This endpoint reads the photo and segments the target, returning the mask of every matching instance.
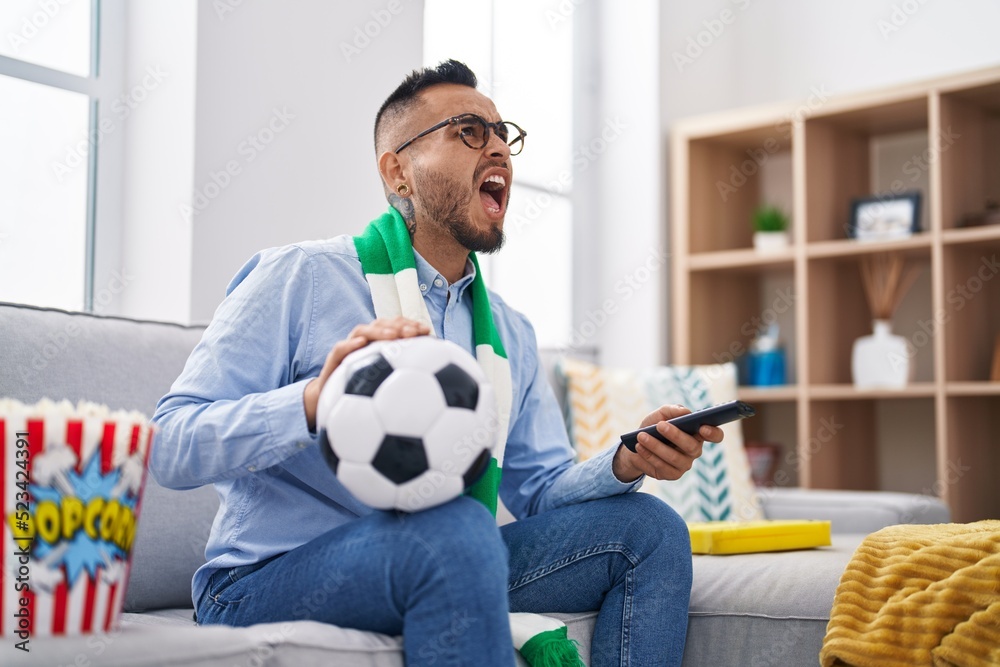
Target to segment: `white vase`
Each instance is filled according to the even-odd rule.
[[[891,323],[886,320],[875,320],[873,324],[873,334],[859,338],[854,342],[852,356],[852,374],[855,387],[859,389],[871,389],[875,388],[896,389],[905,387],[911,376],[912,365],[905,338],[891,333]]]
[[[787,231],[763,232],[759,231],[754,233],[753,238],[753,244],[756,251],[764,253],[775,252],[781,251],[789,246],[789,235]]]

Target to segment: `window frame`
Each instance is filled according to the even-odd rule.
[[[85,140],[89,144],[87,152],[86,235],[83,287],[84,312],[94,312],[95,276],[108,274],[118,262],[122,227],[121,214],[122,156],[120,136],[114,143],[115,147],[105,147],[103,139],[92,140],[99,135],[100,112],[102,108],[110,108],[112,100],[119,96],[123,83],[125,8],[125,0],[91,0],[90,74],[85,77],[0,54],[0,75],[6,76],[52,88],[87,95],[89,110]]]
[[[547,349],[580,349],[586,352],[593,348],[589,344],[573,348],[573,337],[578,318],[579,286],[576,276],[582,271],[578,255],[578,244],[590,242],[580,240],[587,230],[577,222],[581,201],[577,178],[581,176],[573,167],[571,158],[569,168],[573,178],[563,187],[554,187],[553,182],[522,176],[515,179],[514,186],[532,198],[545,196],[565,204],[570,212],[571,242],[568,252],[571,274],[569,285],[569,308],[567,328],[558,339],[544,341],[543,347]],[[503,9],[501,3],[496,0],[488,0],[489,27],[482,39],[488,42],[488,68],[476,67],[479,78],[479,89],[492,99],[495,91],[497,52],[495,45],[497,38],[497,14]],[[574,104],[574,117],[570,125],[569,137],[572,145],[576,145],[575,140],[580,128],[581,115],[575,104],[582,93],[574,70],[574,80],[570,97]],[[488,287],[494,288],[493,278],[496,274],[495,266],[503,261],[501,257],[485,254],[478,259],[486,275]],[[581,36],[591,37],[590,31],[582,32],[577,16],[571,16],[573,70],[577,67],[574,58],[581,47],[579,40]],[[527,134],[531,134],[531,127],[526,127]],[[425,67],[435,63],[425,62]],[[507,225],[512,221],[508,216]],[[583,25],[590,26],[587,21]]]

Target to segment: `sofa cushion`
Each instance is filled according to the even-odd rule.
[[[201,337],[203,328],[102,316],[12,304],[0,303],[0,367],[11,371],[0,373],[0,396],[14,397],[24,403],[33,403],[46,396],[54,400],[67,399],[73,403],[83,399],[107,405],[110,409],[135,409],[150,417],[159,399],[165,394],[179,374],[190,352]]]
[[[835,535],[832,547],[801,551],[725,556],[694,556],[694,578],[683,667],[743,665],[755,666],[816,664],[836,587],[842,572],[863,535]],[[362,666],[403,665],[399,639],[306,621],[258,625],[247,628],[212,626],[194,627],[189,608],[123,615],[123,630],[105,637],[47,639],[32,646],[31,658],[14,650],[10,641],[0,645],[0,664],[72,664],[76,656],[83,655],[93,664],[124,666],[246,664],[290,665],[317,664]],[[579,641],[582,655],[589,656],[596,611],[573,614],[552,614],[566,621],[570,637]]]
[[[605,448],[617,444],[621,434],[635,429],[646,415],[664,404],[681,404],[695,410],[736,399],[736,367],[732,364],[697,366],[665,366],[641,371],[607,368],[567,357],[560,362],[559,369],[565,379],[568,431],[582,461]],[[696,460],[690,472],[677,481],[646,480],[641,489],[664,499],[687,521],[736,520],[764,519],[751,475],[749,461],[743,445],[742,428],[739,421],[723,426],[726,436],[723,443],[705,443],[702,456]]]
[[[695,555],[693,565],[694,576],[689,615],[689,625],[683,665],[689,667],[708,665],[745,665],[749,667],[777,665],[816,665],[832,607],[834,593],[844,569],[864,536],[860,534],[833,535],[833,546],[806,550],[721,556]]]
[[[193,574],[205,561],[205,548],[219,503],[218,495],[212,485],[185,491],[166,489],[147,476],[141,514],[133,547],[131,571],[125,599],[125,611],[132,612],[178,607],[192,608],[191,585]]]
[[[218,626],[195,626],[190,617],[191,609],[172,609],[139,614],[124,614],[121,630],[108,635],[83,638],[49,638],[32,644],[30,656],[14,649],[11,641],[0,645],[0,664],[11,667],[20,665],[99,664],[103,667],[214,667],[220,665],[260,665],[296,667],[303,665],[322,665],[350,667],[403,667],[401,638],[349,629],[310,621],[264,624],[241,628]],[[571,614],[552,614],[566,622],[569,637],[578,641],[583,656],[590,655],[590,640],[597,612]],[[517,655],[517,666],[526,667],[526,662]],[[425,655],[427,664],[434,664],[433,655]]]
[[[0,373],[0,397],[9,396],[30,404],[42,398],[94,401],[115,409],[135,409],[150,417],[159,399],[168,391],[202,334],[203,328],[63,311],[0,302],[0,367],[10,371]],[[195,569],[204,561],[204,546],[219,502],[211,486],[191,492],[166,491],[148,477],[133,552],[133,566],[126,595],[125,609],[153,609],[175,606],[191,606],[190,583]]]
[[[920,524],[947,523],[951,521],[949,507],[940,499],[930,495],[876,491],[821,490],[773,487],[761,490],[760,494],[767,519],[817,519],[830,520],[833,533],[871,533],[891,525],[915,523]]]
[[[197,626],[190,620],[190,609],[139,614],[125,614],[121,630],[112,633],[82,638],[48,638],[32,641],[30,655],[14,650],[11,642],[5,642],[0,648],[0,663],[6,666],[97,664],[106,667],[215,667],[221,665],[273,665],[277,666],[324,665],[346,667],[402,667],[402,654],[398,638],[307,621],[253,625],[249,627]]]

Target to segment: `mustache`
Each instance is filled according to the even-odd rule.
[[[490,161],[477,168],[473,176],[473,184],[478,183],[484,173],[491,168],[499,167],[504,169],[511,170],[506,161]]]

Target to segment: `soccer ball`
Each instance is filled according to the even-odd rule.
[[[376,509],[396,509],[412,512],[442,504],[458,496],[478,479],[489,463],[497,427],[493,390],[476,360],[458,345],[438,338],[421,336],[395,340],[373,342],[347,356],[330,377],[321,392],[317,410],[321,451],[339,481],[360,501]]]

